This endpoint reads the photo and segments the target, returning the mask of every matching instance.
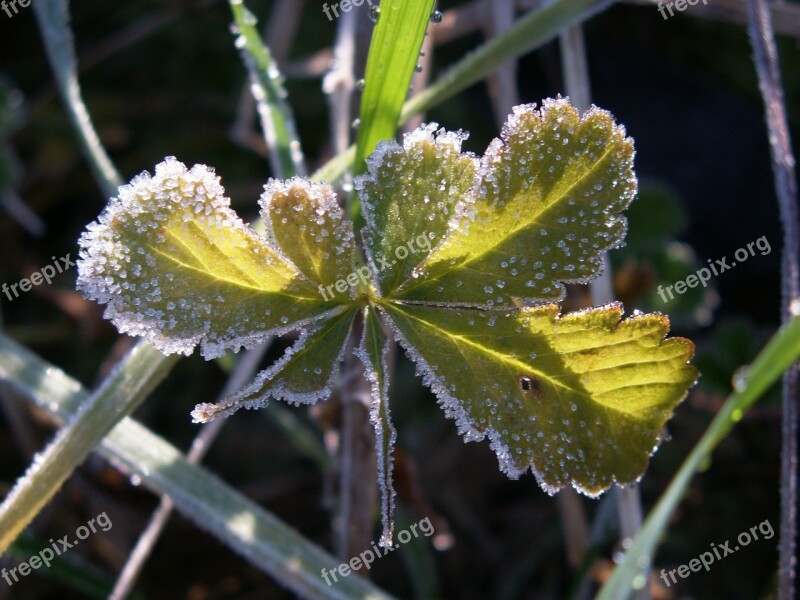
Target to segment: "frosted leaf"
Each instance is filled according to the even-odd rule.
[[[235,394],[216,404],[205,403],[197,405],[192,415],[195,422],[207,422],[219,416],[228,416],[240,408],[255,409],[265,407],[270,399],[279,399],[296,404],[313,404],[331,394],[357,309],[352,307],[318,324],[313,332],[304,331],[294,345],[286,351],[281,359],[259,374],[254,381]]]
[[[664,340],[669,320],[660,314],[644,315],[621,321],[621,306],[611,305],[559,317],[556,304],[504,313],[387,303],[382,306],[399,339],[438,398],[448,417],[455,419],[458,430],[469,441],[478,441],[488,436],[503,471],[514,479],[530,468],[543,488],[551,494],[569,484],[587,495],[596,496],[615,483],[628,483],[639,479],[660,439],[664,425],[697,377],[697,371],[687,363],[694,353],[692,343],[679,337]]]
[[[267,234],[270,239],[307,279],[322,287],[325,298],[332,298],[335,294],[340,301],[346,301],[354,296],[355,286],[340,284],[341,293],[335,287],[338,281],[346,281],[347,277],[355,272],[354,253],[355,248],[352,223],[345,219],[332,187],[328,184],[316,183],[300,178],[294,178],[287,181],[269,180],[261,197],[262,217],[266,224]]]
[[[370,383],[372,399],[370,411],[370,420],[375,429],[378,482],[381,498],[382,533],[380,543],[384,547],[391,547],[394,527],[393,521],[395,502],[395,492],[393,484],[393,451],[396,439],[396,431],[391,421],[389,402],[389,370],[387,364],[387,357],[392,341],[384,332],[374,309],[366,309],[364,328],[361,342],[356,354],[365,367],[365,375]]]
[[[545,100],[540,111],[532,105],[517,106],[504,127],[500,138],[491,143],[481,161],[479,191],[473,207],[463,217],[446,241],[419,266],[417,278],[402,285],[393,295],[398,299],[486,306],[513,306],[516,297],[529,304],[558,301],[564,296],[564,282],[585,282],[597,275],[602,252],[621,244],[626,230],[626,220],[621,214],[635,196],[637,184],[633,169],[633,142],[608,112],[594,107],[581,117],[566,99]],[[510,278],[502,266],[521,256],[529,260],[515,264],[516,275]],[[485,287],[499,279],[506,281],[500,294],[487,292]]]
[[[466,442],[488,438],[504,472],[515,478],[530,468],[543,488],[551,493],[569,484],[592,496],[614,484],[638,480],[660,440],[663,426],[698,375],[688,363],[694,347],[687,339],[664,339],[670,323],[663,314],[638,315],[623,321],[617,304],[559,317],[557,305],[530,306],[562,298],[565,282],[585,281],[597,274],[600,253],[621,243],[627,226],[622,213],[636,193],[632,142],[608,113],[594,107],[581,117],[566,99],[547,100],[539,112],[531,105],[515,107],[502,133],[480,161],[460,149],[466,134],[444,132],[431,123],[404,137],[403,145],[384,141],[367,161],[368,173],[356,179],[366,222],[363,239],[368,266],[357,267],[354,233],[329,186],[300,179],[268,182],[261,200],[267,235],[260,236],[233,212],[217,177],[204,165],[189,168],[171,157],[126,185],[81,237],[78,286],[86,296],[107,305],[106,316],[123,332],[143,336],[165,352],[190,353],[198,343],[206,358],[258,344],[268,336],[301,328],[300,340],[251,384],[219,404],[199,404],[193,413],[197,422],[266,404],[271,397],[306,404],[330,396],[356,313],[364,311],[363,337],[357,350],[372,389],[371,418],[376,434],[384,545],[391,545],[393,523],[392,452],[397,434],[390,420],[386,355],[391,341],[378,322],[386,320]]]
[[[90,224],[79,240],[80,248],[78,287],[87,297],[107,305],[105,315],[123,333],[142,336],[164,352],[189,354],[198,343],[205,358],[219,357],[227,349],[251,348],[270,336],[303,326],[336,306],[323,300],[315,284],[304,276],[265,239],[259,236],[234,213],[217,176],[205,165],[196,165],[190,169],[172,157],[157,165],[154,176],[144,172],[119,189],[118,197],[112,199],[97,221]]]
[[[405,135],[402,146],[393,141],[383,141],[367,159],[368,173],[357,177],[355,182],[366,223],[363,236],[367,258],[377,276],[380,292],[386,295],[411,277],[416,267],[426,258],[433,248],[444,240],[456,215],[465,211],[475,191],[477,161],[473,156],[461,153],[461,146],[466,134],[441,131],[435,133],[437,125],[433,122]]]

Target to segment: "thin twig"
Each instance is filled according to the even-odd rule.
[[[344,561],[369,546],[372,531],[374,510],[377,500],[377,476],[374,433],[369,421],[370,387],[363,374],[363,367],[353,352],[352,345],[358,343],[362,322],[360,317],[347,348],[341,389],[342,421],[338,458],[339,498],[335,524],[337,553]],[[355,73],[358,54],[358,26],[356,10],[342,15],[339,19],[334,49],[334,67],[325,77],[324,89],[329,95],[331,131],[334,149],[337,154],[346,150],[350,142],[351,132],[352,101],[356,84]]]
[[[769,6],[765,0],[750,0],[747,5],[748,31],[753,49],[754,61],[765,106],[775,186],[784,233],[784,244],[782,262],[782,286],[781,316],[783,324],[800,313],[800,226],[798,222],[797,187],[795,168],[778,58]],[[781,469],[781,511],[779,557],[779,600],[795,599],[797,516],[796,512],[797,490],[797,461],[798,371],[796,365],[787,370],[783,378],[783,415]]]
[[[16,221],[28,234],[38,238],[43,236],[47,229],[44,222],[27,204],[17,193],[17,192],[10,188],[0,192],[0,204],[6,211],[12,219]]]
[[[517,88],[517,63],[516,58],[505,62],[496,69],[490,76],[488,81],[491,99],[494,107],[495,116],[498,126],[503,126],[512,108],[520,103]],[[486,25],[483,29],[491,34],[486,37],[500,35],[512,27],[514,21],[516,9],[514,0],[496,0],[486,3]]]
[[[591,95],[583,36],[581,26],[574,26],[564,30],[559,39],[562,59],[562,69],[565,91],[581,113],[589,107]],[[585,553],[589,545],[589,532],[588,521],[577,493],[572,489],[564,489],[555,497],[565,532],[565,539],[571,566],[576,569],[582,565]],[[604,269],[600,276],[592,282],[591,291],[594,303],[606,303],[613,294],[608,283],[609,273]],[[575,598],[586,598],[589,588],[589,580],[584,578]]]
[[[369,419],[369,408],[372,402],[370,385],[363,375],[363,366],[350,347],[345,357],[344,378],[350,384],[342,386],[341,394],[343,411],[340,450],[340,503],[338,523],[337,553],[344,561],[369,547],[374,520],[374,513],[377,502],[377,466],[375,434]],[[350,345],[358,343],[364,323],[360,316],[356,319]]]

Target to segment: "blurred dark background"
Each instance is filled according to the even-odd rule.
[[[730,390],[733,371],[750,360],[778,325],[780,300],[779,273],[781,235],[761,99],[743,25],[692,17],[691,9],[665,21],[655,7],[622,4],[594,17],[585,28],[593,102],[613,113],[636,141],[641,197],[631,210],[629,246],[612,253],[618,297],[632,310],[660,310],[673,316],[673,332],[695,340],[703,378],[669,423],[669,433],[641,482],[645,510],[657,499]],[[82,68],[82,92],[103,142],[126,180],[171,154],[188,164],[214,165],[237,209],[246,220],[256,215],[256,199],[271,173],[265,157],[230,138],[246,76],[229,31],[231,16],[226,2],[72,2],[72,24]],[[442,552],[420,543],[376,561],[372,573],[375,582],[402,598],[425,592],[443,598],[571,598],[577,577],[567,561],[557,503],[539,489],[531,475],[512,482],[500,473],[488,443],[465,445],[404,357],[399,358],[392,398],[407,491],[402,507],[409,522],[430,515],[439,533],[452,533],[452,545]],[[94,183],[54,85],[31,8],[11,18],[0,12],[1,187],[14,190],[36,216],[27,227],[0,206],[0,282],[15,282],[59,256],[77,253],[76,238],[107,202]],[[695,478],[654,561],[658,568],[672,568],[768,519],[777,532],[780,409],[775,389],[746,416],[715,454],[709,469]],[[324,460],[298,447],[296,433],[278,423],[286,410],[321,441],[326,409],[273,407],[232,417],[205,464],[317,543],[332,548]],[[42,286],[11,302],[0,296],[4,331],[91,387],[126,346],[96,307],[74,293],[74,269],[48,288]],[[293,596],[183,518],[175,516],[157,546],[136,590],[146,599],[288,598]],[[82,467],[32,528],[33,541],[66,534],[104,510],[115,525],[78,553],[101,577],[112,581],[157,501],[95,457]],[[319,167],[331,154],[327,102],[309,56],[323,61],[336,33],[316,1],[308,1],[286,62],[288,94],[310,168]],[[212,401],[225,379],[224,366],[194,357],[184,359],[135,416],[179,447],[186,448],[197,430],[188,414],[197,402]],[[778,535],[761,540],[666,590],[660,598],[772,598]],[[480,153],[497,133],[487,86],[478,84],[429,113],[425,119],[472,132],[465,148]],[[29,437],[21,434],[5,413],[0,413],[0,492],[4,493],[54,431],[40,413],[26,411]],[[654,293],[657,283],[670,284],[764,235],[772,252],[755,256],[712,280],[713,290],[694,290],[667,305]],[[522,100],[531,103],[563,92],[558,44],[553,42],[519,60],[518,81]],[[598,500],[583,499],[584,508],[597,525],[591,578],[606,576],[615,551],[613,493]],[[794,141],[800,139],[800,34],[779,37],[783,79]],[[56,599],[92,597],[41,571],[8,589],[0,582],[0,598]],[[432,77],[483,41],[477,32],[434,49]],[[249,5],[264,23],[273,3],[252,0]],[[285,342],[270,350],[269,361],[278,357]],[[440,2],[443,12],[462,2]]]

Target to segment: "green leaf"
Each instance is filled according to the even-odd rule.
[[[475,184],[477,161],[473,156],[461,154],[461,144],[466,134],[441,131],[434,135],[438,125],[431,123],[405,135],[402,147],[394,141],[381,143],[368,160],[368,174],[356,178],[355,186],[364,205],[364,214],[367,224],[364,230],[365,252],[377,278],[381,293],[388,294],[411,277],[414,270],[428,255],[431,249],[446,237],[458,205]]]
[[[551,494],[570,483],[586,495],[598,495],[614,483],[628,483],[639,479],[661,438],[664,425],[697,377],[697,370],[687,364],[693,353],[693,343],[677,337],[664,341],[669,319],[659,314],[636,316],[621,322],[621,305],[612,305],[559,317],[556,304],[501,313],[388,303],[382,305],[401,342],[423,373],[424,378],[468,442],[489,437],[504,472],[516,478],[530,467],[542,487]]]
[[[356,173],[364,171],[364,158],[374,150],[379,141],[393,138],[396,132],[401,111],[409,89],[435,0],[383,0],[380,4],[379,18],[373,33],[364,76],[365,85],[362,96],[355,162]],[[358,213],[358,206],[354,201],[350,215],[354,218]]]
[[[597,274],[601,253],[622,243],[627,221],[620,215],[634,197],[637,182],[633,173],[633,142],[608,112],[593,107],[582,118],[566,99],[546,100],[539,111],[532,105],[515,107],[499,139],[493,141],[482,159],[478,192],[465,199],[469,204],[460,220],[451,226],[451,234],[416,270],[417,277],[407,281],[392,295],[398,299],[481,306],[512,306],[517,298],[530,302],[559,301],[564,295],[564,282],[586,282]]]
[[[371,386],[372,402],[370,412],[370,419],[375,429],[378,480],[381,496],[381,512],[383,529],[380,544],[385,547],[391,547],[394,526],[393,519],[395,507],[395,492],[392,480],[393,468],[393,459],[392,454],[396,439],[396,431],[391,422],[389,402],[389,370],[387,358],[393,340],[386,335],[374,308],[368,307],[365,312],[362,340],[356,354],[365,367],[365,374]]]
[[[324,321],[312,332],[303,332],[297,341],[280,360],[259,374],[253,382],[235,394],[216,404],[206,403],[198,404],[192,414],[195,422],[207,422],[219,416],[228,416],[240,408],[257,409],[266,406],[269,398],[279,399],[296,404],[313,404],[330,396],[349,336],[357,309],[353,306],[345,312],[334,316]]]
[[[218,179],[208,167],[196,165],[190,170],[171,157],[158,165],[154,176],[144,173],[119,190],[119,194],[81,237],[78,286],[86,296],[107,305],[105,316],[122,332],[143,336],[165,353],[190,353],[199,342],[205,358],[217,358],[227,349],[252,348],[269,336],[302,326],[338,307],[322,298],[314,281],[305,277],[280,251],[242,222],[231,208]]]

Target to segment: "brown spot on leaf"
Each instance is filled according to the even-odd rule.
[[[538,399],[541,397],[542,391],[540,382],[534,375],[522,375],[519,379],[519,384],[521,389],[526,396]]]

